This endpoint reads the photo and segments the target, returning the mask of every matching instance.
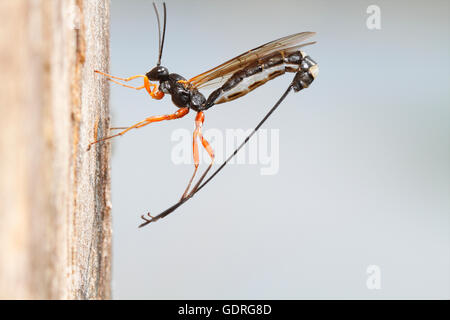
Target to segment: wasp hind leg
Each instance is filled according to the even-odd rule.
[[[189,108],[181,108],[172,114],[159,116],[154,116],[150,117],[131,126],[122,131],[117,134],[109,136],[102,138],[90,143],[87,149],[88,150],[90,150],[91,146],[94,144],[111,139],[115,137],[124,135],[124,134],[133,129],[136,129],[141,128],[149,124],[154,122],[158,122],[166,120],[172,120],[181,118],[185,116],[189,112]]]
[[[202,131],[202,126],[204,122],[204,116],[203,112],[198,112],[195,121],[196,127],[194,131],[193,138],[193,153],[194,163],[195,167],[194,172],[180,200],[181,201],[187,197],[193,194],[201,183],[212,166],[214,162],[215,156],[214,152],[212,148],[208,142],[203,136]],[[190,188],[198,170],[199,162],[199,158],[198,141],[199,137],[203,146],[208,153],[211,159],[211,161],[208,167],[202,175],[199,180],[193,188],[191,192],[189,192]]]
[[[163,218],[175,210],[195,194],[196,191],[202,182],[212,166],[214,162],[215,157],[214,152],[208,142],[203,136],[201,129],[204,121],[204,116],[203,112],[198,112],[195,120],[196,127],[194,131],[193,140],[193,152],[195,168],[194,172],[182,197],[177,203],[158,215],[153,217],[149,212],[147,215],[141,215],[141,218],[144,222],[139,225],[139,228]],[[211,162],[208,167],[202,175],[199,180],[195,185],[189,193],[189,190],[191,185],[198,170],[199,162],[198,139],[199,137],[203,146],[206,150],[211,158]]]

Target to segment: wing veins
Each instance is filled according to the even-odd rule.
[[[279,51],[296,49],[308,45],[315,43],[313,42],[304,43],[298,44],[301,42],[309,38],[315,34],[314,32],[303,32],[283,37],[264,44],[235,57],[225,62],[218,66],[189,79],[189,83],[196,88],[200,88],[216,84],[222,83],[228,79],[230,74],[249,65],[262,58],[278,50]],[[218,78],[222,78],[220,81],[213,81],[218,79]]]

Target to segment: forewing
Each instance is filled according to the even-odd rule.
[[[277,50],[283,50],[289,48],[299,48],[313,43],[315,42],[301,43],[315,34],[314,32],[303,32],[284,37],[270,42],[248,51],[214,68],[192,78],[188,80],[192,86],[196,88],[206,87],[212,84],[217,85],[224,82],[236,71],[256,61],[261,58],[270,54]]]

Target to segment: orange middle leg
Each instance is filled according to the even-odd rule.
[[[172,114],[159,116],[154,116],[150,117],[131,126],[122,131],[117,134],[100,139],[90,143],[88,147],[88,151],[90,149],[91,145],[103,141],[119,136],[121,136],[132,129],[137,129],[145,126],[151,123],[156,122],[167,120],[171,120],[178,119],[183,117],[187,114],[189,113],[189,108],[181,108]]]

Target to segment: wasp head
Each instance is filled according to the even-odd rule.
[[[167,68],[163,66],[159,65],[158,65],[155,67],[146,74],[149,80],[154,81],[158,81],[160,82],[168,80],[169,76],[169,72]]]

